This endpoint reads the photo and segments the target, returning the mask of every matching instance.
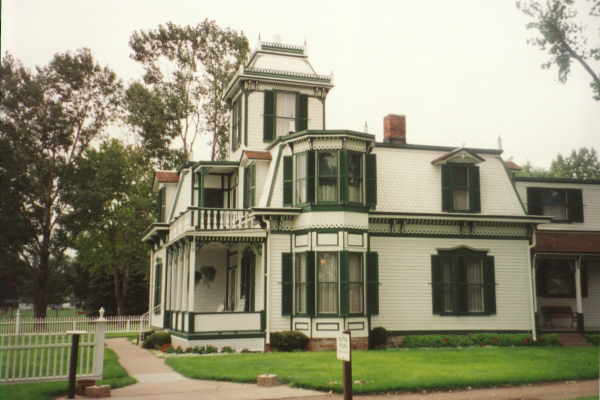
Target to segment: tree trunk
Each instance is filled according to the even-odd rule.
[[[48,285],[49,265],[50,259],[49,250],[50,236],[49,232],[45,232],[42,240],[40,253],[39,264],[36,272],[34,276],[33,311],[36,318],[45,318],[48,304]]]
[[[115,297],[115,301],[117,309],[117,315],[123,315],[125,308],[125,294],[123,288],[123,277],[121,271],[117,268],[113,266],[113,278]]]

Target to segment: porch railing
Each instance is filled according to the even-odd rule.
[[[198,208],[200,207],[188,207],[188,209],[177,217],[171,226],[171,235],[176,236],[191,230],[206,231],[218,231],[244,229],[259,228],[258,224],[254,222],[250,215],[250,210],[244,209]]]
[[[166,311],[164,324],[165,328],[184,332],[195,333],[228,332],[255,331],[263,331],[265,328],[265,315],[264,311],[248,312],[196,312]]]

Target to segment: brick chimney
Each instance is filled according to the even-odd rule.
[[[384,142],[402,144],[406,144],[406,119],[404,115],[390,114],[384,117]]]

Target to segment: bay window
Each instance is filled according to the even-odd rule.
[[[338,255],[334,252],[321,252],[317,254],[317,293],[318,314],[338,314]]]
[[[336,202],[338,199],[338,155],[337,151],[319,151],[317,154],[317,171],[318,175],[317,202]]]
[[[303,204],[307,202],[306,191],[307,193],[307,152],[302,152],[304,153],[299,153],[296,157],[296,167],[295,188],[295,192],[296,196],[295,201],[296,204]]]

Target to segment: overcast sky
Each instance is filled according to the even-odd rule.
[[[370,132],[382,138],[383,117],[389,113],[405,114],[407,118],[407,139],[408,143],[497,148],[497,136],[502,137],[505,158],[513,157],[518,164],[529,160],[535,165],[547,167],[557,153],[585,146],[600,149],[600,102],[593,101],[588,77],[576,65],[567,85],[558,83],[556,70],[541,70],[540,65],[546,58],[542,52],[525,43],[532,33],[524,29],[528,19],[517,10],[512,0],[351,1],[287,1],[123,0],[3,0],[2,5],[1,53],[9,51],[28,66],[46,64],[56,52],[88,47],[100,62],[109,65],[126,83],[139,78],[142,70],[129,56],[128,39],[134,30],[151,29],[162,23],[195,24],[206,18],[213,19],[221,26],[243,31],[254,45],[260,33],[263,40],[272,40],[277,34],[285,43],[300,44],[307,41],[310,60],[319,73],[335,73],[334,87],[327,99],[327,128],[362,130],[366,121]],[[196,154],[208,154],[207,149],[197,149]]]

